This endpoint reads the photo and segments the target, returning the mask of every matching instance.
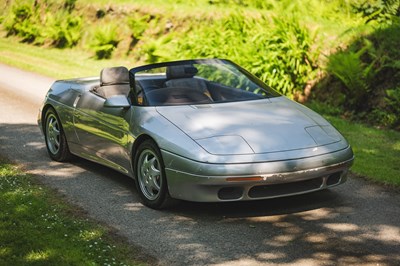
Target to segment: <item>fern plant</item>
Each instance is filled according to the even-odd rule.
[[[76,45],[79,41],[82,35],[82,21],[81,17],[74,16],[65,12],[61,12],[54,14],[48,13],[46,17],[45,26],[42,33],[43,43],[47,43],[58,48],[72,47]]]
[[[148,23],[151,19],[150,15],[148,15],[140,16],[136,14],[127,18],[127,23],[131,31],[133,40],[137,42],[137,41],[141,39],[148,26]]]
[[[112,53],[115,49],[120,41],[120,38],[118,34],[118,28],[116,24],[108,24],[103,26],[99,26],[94,30],[92,42],[90,43],[90,47],[95,53],[95,59],[107,59],[111,57]]]
[[[14,35],[21,37],[23,42],[28,42],[30,43],[35,41],[37,37],[39,37],[41,33],[41,30],[37,22],[37,19],[35,11],[32,6],[25,3],[21,3],[15,2],[11,10],[12,10],[5,19],[3,23],[7,33],[7,36]]]
[[[314,79],[317,67],[318,49],[312,50],[314,43],[314,36],[294,18],[271,19],[265,15],[257,18],[249,17],[237,12],[228,18],[216,21],[211,25],[202,27],[189,32],[178,41],[176,54],[182,57],[216,57],[229,58],[238,63],[260,78],[270,86],[283,94],[293,98],[302,93],[310,80]]]

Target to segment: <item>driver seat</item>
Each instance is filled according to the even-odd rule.
[[[95,92],[99,95],[105,98],[109,98],[115,95],[123,95],[128,96],[130,91],[129,78],[129,72],[127,68],[122,66],[118,66],[120,67],[115,67],[105,68],[101,70],[100,75],[100,87],[95,88]]]

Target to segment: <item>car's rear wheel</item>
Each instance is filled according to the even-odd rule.
[[[56,161],[62,162],[70,159],[72,155],[69,150],[66,138],[60,121],[54,109],[50,108],[46,111],[45,120],[45,126],[44,131],[46,146],[50,158]]]
[[[135,181],[141,199],[144,205],[154,209],[161,209],[170,206],[172,202],[168,190],[167,182],[164,167],[164,165],[160,151],[156,144],[151,140],[145,140],[138,148],[135,157],[135,168],[136,176]]]

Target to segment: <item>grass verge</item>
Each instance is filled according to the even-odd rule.
[[[132,67],[131,63],[126,60],[117,59],[109,60],[96,60],[92,58],[90,53],[88,53],[74,49],[60,49],[52,48],[44,49],[37,46],[27,45],[29,44],[19,43],[17,38],[0,38],[0,62],[26,70],[42,74],[53,78],[62,79],[100,75],[99,74],[102,68],[119,65],[123,65],[128,67]]]
[[[146,265],[151,263],[152,259],[148,259],[142,254],[119,239],[111,234],[110,230],[97,224],[84,217],[76,207],[66,204],[57,193],[40,185],[33,176],[25,174],[0,157],[0,204],[1,208],[0,217],[0,265]],[[141,256],[142,260],[134,259]]]

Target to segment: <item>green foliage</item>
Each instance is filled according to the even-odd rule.
[[[386,90],[386,95],[384,99],[385,101],[389,112],[385,112],[385,115],[383,119],[382,119],[384,124],[388,126],[391,126],[395,128],[399,128],[400,126],[400,87],[395,87],[397,88]]]
[[[73,9],[75,1],[73,0],[67,0],[61,9],[56,5],[52,6],[45,3],[42,4],[31,1],[27,1],[23,2],[15,1],[12,6],[11,11],[5,19],[3,24],[8,36],[13,35],[20,37],[23,42],[38,44],[44,44],[53,46],[58,48],[71,47],[77,44],[81,37],[82,20],[80,17],[70,13]]]
[[[70,14],[75,8],[75,7],[77,0],[65,0],[64,7]]]
[[[371,89],[370,85],[375,73],[373,68],[375,61],[367,64],[362,61],[361,57],[365,55],[371,47],[371,43],[366,40],[366,46],[362,49],[355,52],[350,50],[348,51],[340,51],[330,56],[327,68],[328,71],[339,79],[343,83],[346,96],[347,96],[346,101],[347,106],[351,106],[351,108],[357,111],[361,109]]]
[[[148,15],[140,16],[136,14],[127,18],[127,23],[132,33],[132,37],[134,41],[137,41],[141,39],[148,26],[148,23],[151,19],[150,15]]]
[[[399,20],[400,12],[400,1],[396,0],[376,0],[374,1],[370,0],[368,1],[364,1],[359,4],[357,3],[353,4],[353,12],[363,15],[368,23],[375,21],[379,23],[387,23],[391,24],[393,20]]]
[[[232,5],[244,7],[250,7],[260,9],[273,9],[274,5],[275,7],[276,5],[275,1],[267,0],[210,0],[208,4],[215,5],[223,5],[227,6]]]
[[[194,58],[201,57],[217,57],[228,58],[238,63],[260,78],[273,88],[286,95],[293,98],[297,93],[302,93],[307,83],[315,77],[316,61],[319,51],[310,49],[314,43],[314,39],[311,33],[294,18],[271,18],[263,16],[258,18],[248,17],[241,13],[230,14],[230,17],[213,22],[210,26],[206,26],[191,30],[179,40],[176,52],[180,57]]]
[[[93,34],[93,38],[90,44],[90,48],[95,52],[95,58],[100,59],[107,59],[111,57],[112,53],[115,49],[120,41],[120,38],[118,34],[118,25],[110,23],[103,26],[99,26],[95,29]]]
[[[148,40],[148,42],[147,43],[143,45],[141,53],[145,55],[145,61],[148,63],[155,63],[164,60],[171,60],[171,53],[166,49],[165,49],[171,41],[172,41],[173,37],[172,35],[168,35],[164,37],[161,37],[157,40],[152,40],[154,41]]]
[[[53,46],[59,48],[72,47],[76,45],[79,41],[82,35],[82,21],[81,17],[74,16],[64,12],[59,12],[54,14],[50,13],[46,14],[45,26],[42,33],[42,43],[49,43]]]
[[[38,27],[37,22],[35,11],[29,3],[21,2],[22,3],[17,2],[12,6],[11,11],[5,19],[3,23],[7,33],[7,36],[11,35],[15,35],[21,37],[22,42],[34,42],[37,37],[40,36],[40,27]]]
[[[380,25],[372,34],[360,37],[353,42],[346,50],[342,49],[328,57],[327,72],[341,82],[342,86],[334,86],[335,78],[333,81],[326,84],[326,89],[339,88],[346,97],[342,98],[336,97],[337,101],[332,103],[339,105],[343,104],[347,112],[352,112],[355,118],[367,120],[371,123],[395,128],[399,128],[400,107],[400,99],[398,96],[398,85],[400,82],[400,52],[397,47],[400,42],[400,24],[394,22],[395,24],[388,23]],[[320,95],[323,100],[326,96],[332,98],[329,93]]]

